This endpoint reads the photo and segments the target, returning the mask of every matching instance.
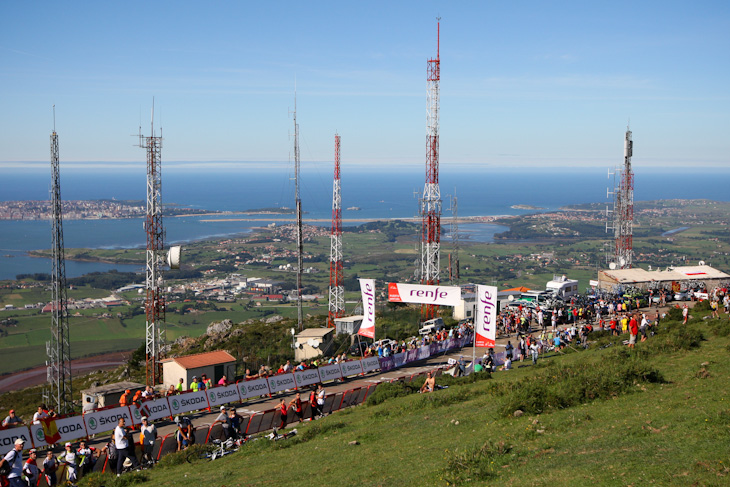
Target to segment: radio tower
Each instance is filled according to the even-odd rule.
[[[329,308],[328,317],[328,327],[335,327],[334,319],[344,316],[343,256],[342,249],[342,224],[341,201],[340,168],[340,136],[336,134],[335,139],[334,177],[333,190],[332,215],[331,243],[330,260]]]
[[[303,245],[302,216],[299,181],[300,165],[300,160],[299,137],[298,138],[299,129],[296,117],[296,93],[295,96],[295,104],[293,113],[294,131],[294,148],[295,170],[295,196],[297,220],[296,226],[297,244],[297,311],[298,327],[300,331],[303,329],[302,297],[302,279],[303,257]]]
[[[440,238],[441,198],[439,184],[439,98],[440,64],[439,52],[440,46],[440,17],[437,26],[437,55],[435,59],[429,59],[427,63],[428,98],[427,114],[426,165],[426,174],[424,190],[420,207],[422,219],[421,258],[421,283],[427,285],[439,285],[440,259]],[[425,320],[431,319],[436,315],[437,307],[433,305],[423,305],[421,309],[421,317]]]
[[[450,227],[453,251],[453,260],[452,258],[452,254],[449,254],[449,279],[452,283],[459,284],[460,275],[459,254],[460,246],[458,224],[458,201],[456,196],[453,196],[451,200],[452,219]]]
[[[163,243],[164,235],[162,220],[161,185],[161,154],[162,142],[161,129],[159,138],[154,135],[154,101],[151,119],[151,135],[147,137],[142,136],[141,127],[139,133],[139,147],[147,149],[147,195],[145,229],[147,234],[146,245],[146,298],[145,302],[146,324],[145,350],[146,354],[146,384],[152,386],[160,382],[162,378],[161,363],[166,336],[165,323],[165,299],[163,291],[163,281],[161,268],[165,259]]]
[[[51,391],[51,400],[56,410],[60,414],[71,413],[73,409],[70,361],[70,347],[65,268],[65,257],[62,222],[62,203],[60,195],[59,155],[58,136],[55,129],[55,104],[54,106],[54,130],[50,137],[52,180],[52,213],[52,314],[51,339],[47,344],[48,361],[47,366],[47,378]]]
[[[634,181],[634,176],[631,165],[631,161],[633,145],[632,133],[627,126],[624,144],[624,165],[619,178],[618,186],[614,191],[614,203],[612,224],[608,227],[614,230],[614,260],[616,269],[632,268],[633,246]]]

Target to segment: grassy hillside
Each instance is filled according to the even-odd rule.
[[[477,381],[453,381],[449,388],[429,395],[410,394],[403,397],[388,397],[410,392],[402,386],[379,386],[380,403],[342,411],[318,421],[299,426],[299,436],[275,443],[263,440],[246,445],[237,453],[211,463],[173,455],[156,469],[138,474],[136,481],[159,487],[186,484],[223,485],[301,485],[309,479],[318,484],[354,485],[540,485],[727,485],[730,478],[730,357],[730,323],[725,315],[721,320],[700,320],[702,312],[696,311],[688,327],[665,320],[658,334],[632,351],[611,338],[601,338],[589,350],[541,359],[537,366],[526,366]],[[122,485],[118,479],[87,478],[85,485]]]

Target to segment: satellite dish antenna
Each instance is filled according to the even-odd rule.
[[[611,270],[615,270],[617,268],[617,264],[615,262],[611,262],[610,264],[609,262],[609,269]]]
[[[704,260],[700,260],[698,264],[701,266],[707,265],[706,264]]]
[[[620,266],[623,268],[626,264],[626,259],[623,257],[621,257],[619,261]]]
[[[181,250],[181,246],[172,246],[168,252],[167,259],[168,266],[172,269],[180,269]]]
[[[650,271],[652,270],[652,266],[650,264],[648,267],[649,272]]]
[[[508,297],[508,301],[514,301],[515,298],[514,295],[509,295]]]
[[[291,328],[290,331],[291,335],[294,336],[295,334],[295,328]]]

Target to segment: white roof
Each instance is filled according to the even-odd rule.
[[[363,321],[364,317],[363,315],[356,315],[352,316],[335,318],[334,320],[337,324],[337,322],[344,323],[352,323],[360,321]]]
[[[695,279],[695,280],[718,279],[729,279],[730,275],[709,266],[688,266],[676,267],[665,270],[653,271],[649,271],[639,268],[608,270],[603,271],[604,275],[620,283],[632,283],[658,281],[669,281]]]

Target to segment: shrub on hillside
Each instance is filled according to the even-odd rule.
[[[663,332],[657,334],[642,345],[650,352],[671,352],[683,350],[691,350],[699,347],[704,339],[703,333],[696,326],[676,325]]]
[[[702,300],[704,301],[697,302],[693,308],[693,311],[705,311],[709,312],[712,310],[710,301],[708,300]]]
[[[372,394],[368,398],[366,402],[367,406],[375,406],[389,399],[408,395],[419,391],[421,385],[412,382],[408,383],[398,381],[393,383],[380,383]]]
[[[682,310],[681,308],[673,307],[671,308],[670,308],[667,314],[667,319],[674,321],[683,321]]]
[[[113,474],[97,472],[93,472],[82,477],[78,483],[78,487],[123,487],[140,484],[149,480],[149,475],[145,472],[128,472],[119,477],[114,476]]]
[[[487,441],[483,445],[474,447],[461,451],[454,451],[447,460],[447,464],[443,472],[443,477],[448,485],[458,485],[463,483],[489,479],[497,476],[499,469],[513,458],[512,446],[506,444],[502,441],[498,442]]]
[[[715,336],[724,337],[730,335],[730,322],[723,320],[712,320],[709,325],[712,332]]]

